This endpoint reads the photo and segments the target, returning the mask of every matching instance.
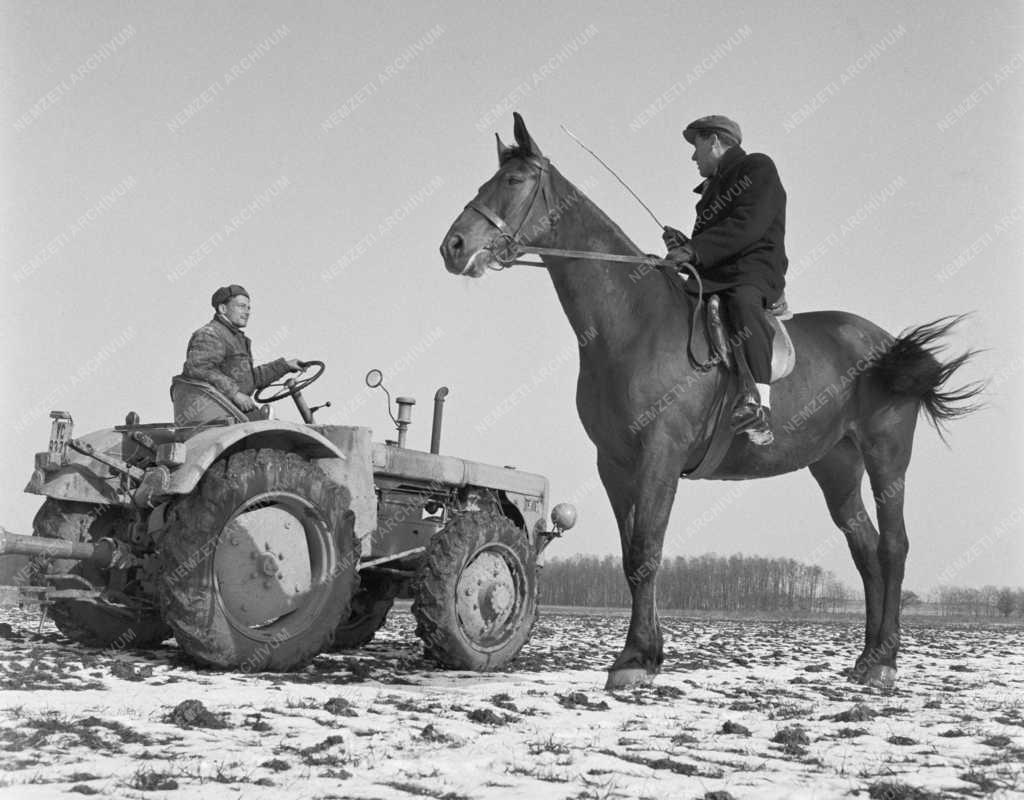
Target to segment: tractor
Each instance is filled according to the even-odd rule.
[[[295,670],[325,650],[357,648],[373,638],[397,598],[410,599],[425,654],[446,668],[486,671],[505,667],[528,641],[538,612],[539,557],[550,541],[575,525],[576,509],[564,502],[553,509],[547,526],[548,482],[544,476],[439,454],[445,387],[436,390],[430,452],[405,446],[415,400],[398,396],[396,417],[379,369],[368,372],[366,385],[384,390],[398,439],[373,443],[370,428],[316,423],[302,392],[324,373],[323,362],[305,362],[302,373],[264,388],[256,397],[263,419],[197,425],[145,424],[131,411],[123,424],[75,437],[71,414],[53,410],[48,450],[36,454],[34,471],[25,491],[46,497],[34,519],[32,537],[0,531],[0,554],[29,554],[29,585],[0,587],[0,599],[9,604],[43,604],[58,629],[72,641],[98,648],[147,648],[173,635],[182,649],[201,666],[246,672]],[[270,419],[270,403],[291,397],[304,423]]]

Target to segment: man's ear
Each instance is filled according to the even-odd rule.
[[[714,136],[714,140],[712,143],[712,148],[718,153],[724,152],[735,145],[734,144],[723,140],[717,132],[712,134]]]

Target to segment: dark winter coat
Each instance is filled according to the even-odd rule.
[[[692,245],[699,260],[697,265],[707,293],[720,291],[739,285],[750,285],[758,288],[770,304],[777,299],[785,286],[785,275],[788,264],[784,244],[786,195],[773,162],[768,156],[758,153],[748,154],[739,146],[728,149],[720,160],[717,172],[694,190],[702,195],[696,206],[697,216],[693,231]]]
[[[253,366],[250,339],[238,328],[217,313],[211,321],[193,333],[188,344],[186,360],[180,376],[192,380],[197,380],[211,385],[232,400],[237,391],[250,396],[257,389],[265,387],[289,372],[288,364],[283,358],[258,366]]]

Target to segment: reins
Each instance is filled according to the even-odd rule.
[[[530,216],[538,197],[542,197],[549,214],[551,209],[549,178],[550,161],[546,157],[528,156],[522,157],[530,164],[538,168],[540,177],[531,195],[516,207],[526,207],[517,228],[513,231],[506,221],[492,209],[474,197],[465,208],[476,211],[500,231],[484,249],[491,253],[498,266],[488,264],[488,268],[498,271],[517,265],[547,267],[543,262],[523,260],[521,255],[551,256],[565,258],[586,259],[658,267],[671,267],[679,272],[679,277],[684,281],[691,277],[695,280],[697,288],[697,300],[691,317],[690,334],[687,344],[687,353],[693,367],[701,372],[710,371],[719,361],[711,355],[706,361],[699,360],[693,353],[693,342],[696,336],[697,324],[704,301],[702,280],[695,267],[688,263],[681,263],[648,255],[623,255],[589,251],[521,245],[518,240],[521,230]],[[682,275],[684,269],[688,274]]]
[[[588,251],[518,245],[511,241],[505,248],[506,252],[511,248],[517,255],[521,254],[573,258],[582,258],[632,264],[647,264],[660,267],[684,267],[689,266],[650,255],[619,255]],[[490,268],[499,271],[509,266],[520,265],[544,267],[543,263],[523,260],[515,257],[510,260],[506,258],[499,258],[497,251],[489,245],[487,249],[494,254],[500,266]]]

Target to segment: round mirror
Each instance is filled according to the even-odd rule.
[[[382,372],[378,369],[372,369],[366,374],[365,381],[370,388],[375,388],[381,385],[383,378]]]

